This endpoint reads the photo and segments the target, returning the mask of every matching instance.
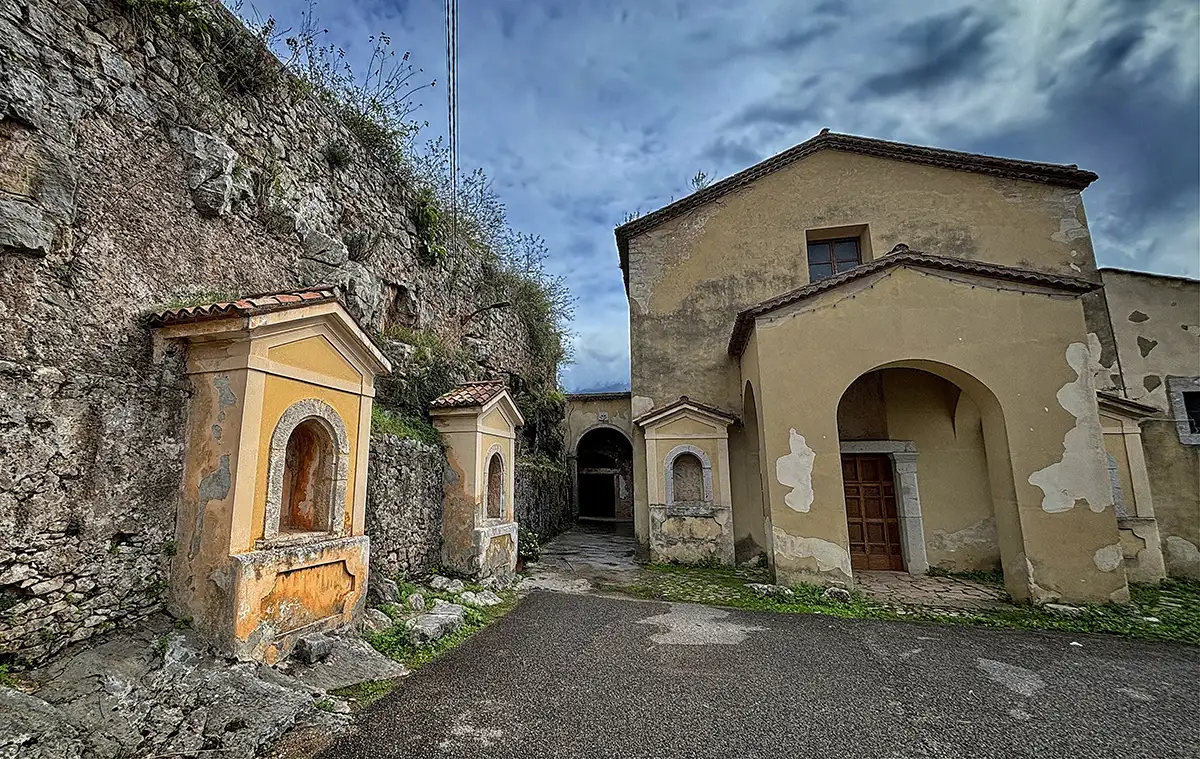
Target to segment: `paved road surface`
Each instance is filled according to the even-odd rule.
[[[1200,757],[1200,648],[1093,637],[748,612],[537,591],[506,617],[406,680],[389,696],[361,715],[356,731],[332,744],[323,757],[512,757],[659,759],[699,757],[1121,757]]]

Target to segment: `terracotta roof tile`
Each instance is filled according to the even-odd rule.
[[[655,211],[626,223],[615,230],[620,258],[620,264],[628,289],[628,241],[670,219],[725,195],[823,149],[830,149],[964,171],[1082,190],[1099,178],[1095,173],[1080,169],[1075,165],[1063,165],[1004,158],[889,141],[833,132],[826,129],[810,139]]]
[[[506,384],[501,380],[483,380],[485,381],[470,382],[459,385],[431,402],[431,408],[448,408],[482,406],[506,389]]]
[[[891,267],[906,265],[929,269],[979,275],[1081,294],[1100,288],[1100,283],[1076,277],[1059,275],[1028,269],[934,255],[910,250],[902,244],[896,246],[889,254],[844,272],[785,293],[747,308],[737,315],[727,350],[732,356],[740,356],[745,348],[756,318],[773,310],[796,303],[812,296]]]
[[[245,317],[337,300],[336,291],[330,287],[316,287],[278,293],[254,295],[230,301],[166,309],[152,314],[148,318],[150,325],[156,327],[195,322],[231,317]]]

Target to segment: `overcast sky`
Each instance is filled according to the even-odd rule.
[[[460,163],[466,170],[480,165],[491,175],[516,228],[544,236],[552,252],[552,269],[564,275],[577,298],[576,361],[562,376],[569,390],[628,387],[628,321],[612,229],[627,211],[649,212],[687,193],[687,181],[697,170],[722,178],[816,134],[821,129],[1039,161],[1077,164],[1101,176],[1083,195],[1100,265],[1200,277],[1200,5],[1196,1],[1030,0],[1026,2],[938,0],[801,1],[797,0],[461,0],[460,5]],[[368,36],[385,31],[439,86],[425,93],[419,113],[431,137],[445,132],[443,3],[439,0],[318,0],[321,23],[354,60],[369,53]],[[305,3],[294,0],[253,0],[254,8],[290,26]]]

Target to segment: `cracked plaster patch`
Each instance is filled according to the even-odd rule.
[[[814,499],[812,484],[812,472],[815,460],[815,452],[808,446],[804,437],[793,428],[789,433],[789,443],[790,453],[777,459],[776,464],[776,478],[780,484],[791,489],[784,499],[787,506],[796,511],[804,513],[809,512]]]
[[[705,606],[686,604],[672,604],[668,612],[640,620],[636,623],[658,626],[662,631],[649,636],[654,643],[670,645],[736,645],[742,643],[751,632],[762,631],[766,628],[729,621],[730,612]]]
[[[1045,681],[1033,671],[1017,666],[998,661],[982,658],[977,658],[976,663],[977,668],[983,671],[990,680],[1003,686],[1013,692],[1026,697],[1032,697],[1045,686]]]
[[[850,554],[841,545],[819,538],[794,536],[777,527],[772,527],[773,546],[777,557],[792,561],[799,561],[810,559],[816,562],[818,570],[822,572],[840,571],[847,578],[851,576]]]
[[[1093,512],[1100,513],[1113,503],[1098,414],[1096,410],[1094,377],[1100,351],[1099,342],[1095,335],[1089,335],[1089,344],[1078,342],[1069,345],[1066,352],[1067,363],[1075,371],[1077,379],[1062,386],[1056,395],[1059,405],[1075,418],[1075,424],[1066,434],[1063,442],[1064,450],[1061,460],[1029,475],[1028,482],[1043,491],[1042,509],[1048,513],[1061,513],[1074,508],[1078,501],[1085,501]]]
[[[1120,543],[1116,543],[1108,546],[1105,546],[1095,551],[1093,560],[1096,567],[1102,572],[1111,572],[1116,570],[1124,561],[1122,547]]]

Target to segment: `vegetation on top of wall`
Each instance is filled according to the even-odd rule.
[[[526,422],[520,430],[523,451],[529,459],[555,461],[561,460],[564,443],[562,423],[566,415],[566,394],[564,390],[543,381],[521,382],[514,390],[514,400]]]
[[[520,468],[533,469],[558,473],[566,473],[567,470],[565,464],[542,453],[519,456],[516,461],[516,466]]]
[[[389,435],[405,439],[411,439],[424,443],[441,447],[443,442],[437,429],[424,417],[406,413],[388,410],[375,404],[372,408],[371,423],[371,433],[377,435]]]
[[[295,29],[283,29],[271,18],[248,19],[241,14],[244,0],[224,0],[232,15],[203,0],[118,0],[133,19],[160,24],[192,42],[214,64],[200,67],[181,88],[180,119],[200,128],[219,128],[234,98],[277,96],[311,101],[341,124],[317,147],[333,170],[344,169],[360,156],[396,183],[406,197],[416,234],[415,257],[428,266],[446,267],[448,287],[458,287],[459,273],[468,272],[469,298],[481,307],[509,308],[522,327],[531,359],[515,388],[520,406],[535,422],[526,432],[533,449],[552,454],[558,402],[542,402],[556,394],[558,368],[571,357],[567,330],[574,302],[562,278],[547,269],[548,250],[543,238],[514,230],[488,176],[481,169],[462,173],[453,181],[448,147],[439,139],[419,145],[417,137],[424,124],[415,119],[420,93],[436,84],[383,34],[370,36],[365,49],[371,51],[362,70],[354,70],[344,49],[328,42],[328,31],[317,21],[317,0],[309,0]],[[464,378],[462,352],[446,349],[418,357],[402,381],[391,383],[387,407],[422,417],[430,400]],[[287,235],[296,231],[285,209],[278,208],[280,189],[278,162],[266,147],[256,197],[261,223],[274,234]],[[370,256],[376,236],[351,226],[342,236],[355,261]]]
[[[393,327],[380,334],[382,342],[398,342],[411,346],[411,355],[389,376],[380,378],[377,383],[377,404],[416,417],[425,418],[432,401],[469,377],[473,364],[470,355],[460,347],[449,344],[433,331]]]

